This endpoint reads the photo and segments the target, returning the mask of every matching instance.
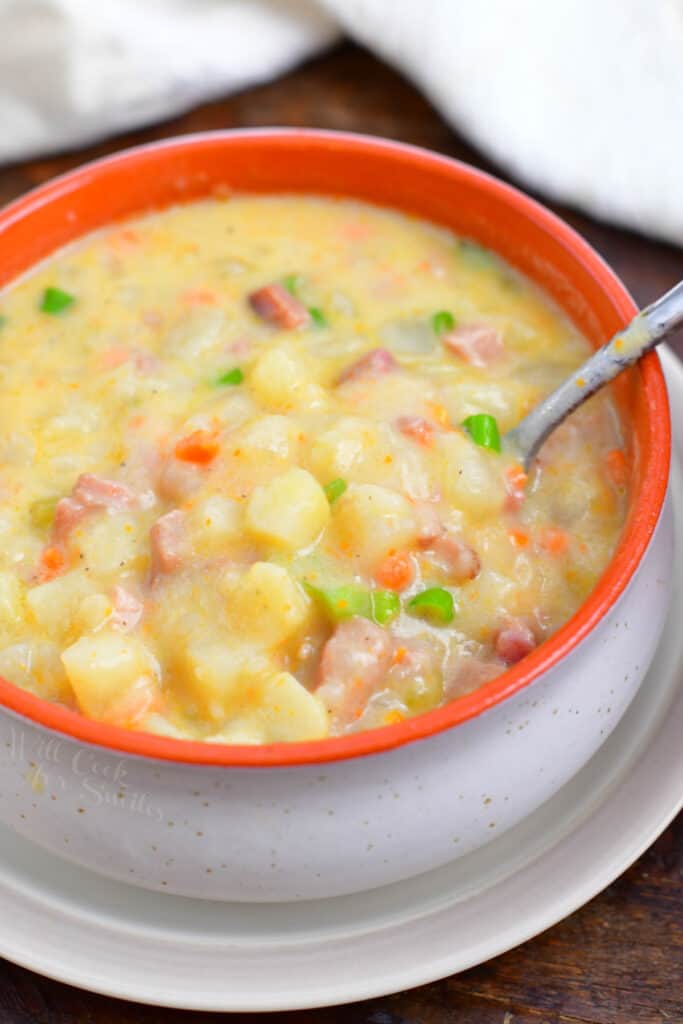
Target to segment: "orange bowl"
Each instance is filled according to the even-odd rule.
[[[636,306],[621,282],[591,247],[559,218],[519,191],[474,168],[419,149],[369,137],[308,130],[255,130],[190,136],[129,150],[82,167],[24,196],[0,213],[0,285],[4,285],[58,248],[113,221],[205,196],[229,192],[306,193],[353,197],[411,213],[443,225],[494,250],[549,294],[597,348],[636,314]],[[254,747],[225,746],[158,737],[101,724],[32,695],[0,678],[0,703],[13,712],[61,734],[124,753],[174,761],[226,766],[286,766],[328,762],[383,752],[455,727],[518,693],[568,655],[599,624],[628,586],[653,536],[668,486],[670,435],[667,391],[657,356],[651,353],[617,382],[615,391],[634,468],[628,517],[616,551],[598,585],[576,614],[528,658],[475,692],[411,720],[362,733],[319,741]]]

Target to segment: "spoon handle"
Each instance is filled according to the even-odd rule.
[[[506,437],[506,441],[516,447],[524,464],[527,469],[547,436],[574,410],[604,385],[630,366],[683,323],[683,282],[680,282],[663,296],[640,312],[627,327],[599,349],[566,380],[527,415]]]

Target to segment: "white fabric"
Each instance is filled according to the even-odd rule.
[[[683,244],[683,0],[240,0],[0,0],[0,163],[85,144],[115,132],[152,123],[204,100],[275,76],[332,43],[343,29],[414,79],[451,123],[524,184],[607,219]]]
[[[313,0],[0,0],[0,163],[85,144],[119,131],[152,123],[208,99],[275,76],[331,42],[339,31]]]

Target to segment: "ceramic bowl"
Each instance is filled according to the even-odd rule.
[[[614,389],[634,467],[629,512],[617,550],[596,588],[574,617],[532,655],[474,693],[410,721],[342,738],[260,747],[230,747],[156,737],[99,724],[0,681],[0,751],[4,759],[0,819],[43,847],[106,875],[152,889],[203,898],[246,901],[297,900],[362,891],[422,873],[482,846],[551,798],[594,754],[629,705],[653,656],[669,601],[672,531],[668,478],[670,441],[667,393],[658,360],[652,353],[617,382]],[[314,131],[258,130],[188,136],[124,152],[81,168],[23,197],[0,214],[0,285],[8,282],[59,247],[112,221],[217,192],[296,192],[352,196],[428,218],[493,249],[540,285],[597,347],[637,312],[628,292],[597,254],[568,226],[529,197],[475,169],[425,151],[374,138]]]

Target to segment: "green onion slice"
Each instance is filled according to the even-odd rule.
[[[0,329],[1,329],[6,325],[8,321],[8,317],[4,314],[0,314]]]
[[[241,384],[244,379],[244,374],[241,368],[235,367],[219,375],[214,381],[214,386],[220,387],[225,386],[233,386]]]
[[[436,624],[443,625],[449,624],[454,619],[454,604],[452,595],[448,590],[438,587],[431,587],[415,595],[408,603],[408,609],[414,614],[430,620]]]
[[[400,612],[400,600],[398,595],[394,592],[390,590],[373,590],[371,593],[371,600],[372,618],[379,626],[385,626],[395,618]]]
[[[351,586],[343,586],[321,589],[305,582],[305,587],[309,594],[317,600],[328,617],[335,622],[339,622],[357,615],[370,618],[371,614],[369,591]]]
[[[384,627],[400,612],[400,600],[394,592],[382,590],[370,590],[350,585],[328,588],[316,588],[306,582],[304,585],[309,594],[317,600],[324,611],[333,622],[340,622],[355,616],[362,616]]]
[[[41,311],[51,315],[57,315],[64,311],[72,305],[75,300],[74,296],[56,287],[49,287],[45,289],[40,306]]]
[[[323,328],[328,326],[328,322],[323,312],[317,307],[309,307],[308,312],[314,325],[319,328]]]
[[[348,486],[347,482],[341,478],[337,478],[325,484],[323,489],[331,506],[346,490]]]
[[[431,318],[431,322],[434,333],[438,336],[451,330],[455,327],[455,319],[451,313],[446,310],[442,310],[435,313]]]
[[[499,430],[496,419],[491,415],[482,413],[469,416],[463,421],[462,425],[474,442],[480,446],[501,453],[501,442]]]
[[[296,296],[299,289],[302,283],[302,277],[298,274],[289,274],[282,279],[282,283],[285,288],[291,295]]]

